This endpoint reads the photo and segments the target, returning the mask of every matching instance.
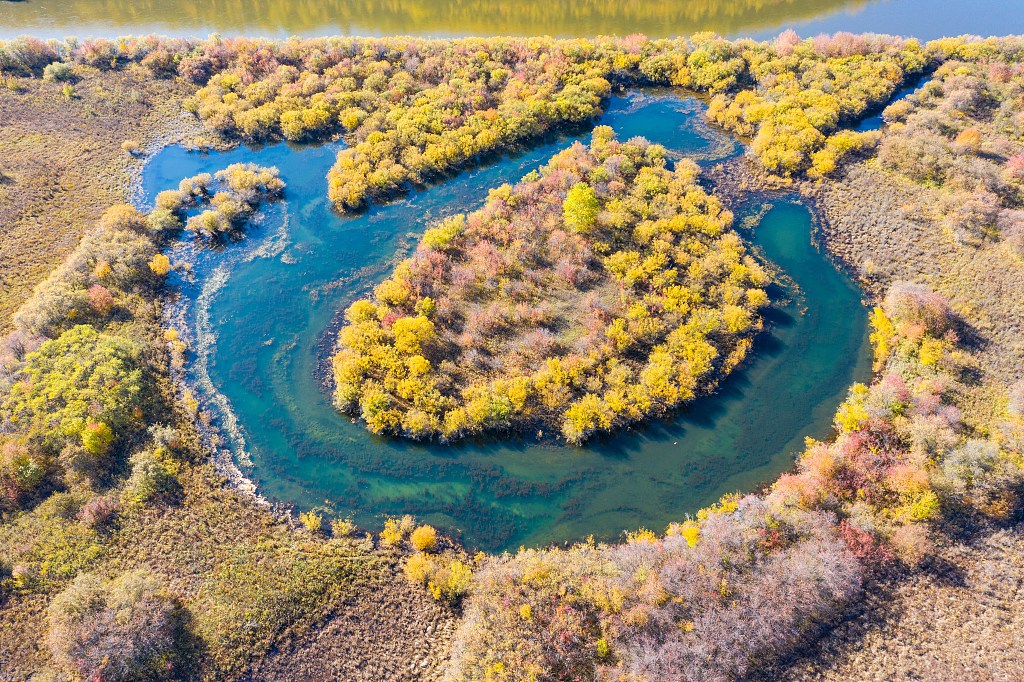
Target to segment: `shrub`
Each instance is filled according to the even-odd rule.
[[[450,559],[442,562],[433,573],[428,583],[428,589],[435,599],[450,604],[456,604],[468,593],[472,580],[472,570],[468,565],[456,559]]]
[[[416,528],[411,534],[410,539],[412,544],[415,549],[421,552],[432,552],[437,548],[438,542],[437,530],[433,527],[428,525],[423,525]]]
[[[121,497],[126,504],[134,506],[143,505],[152,501],[169,499],[179,491],[180,485],[176,477],[177,467],[164,451],[143,450],[131,456],[131,473]]]
[[[25,364],[18,374],[18,380],[0,406],[0,410],[31,438],[54,455],[69,443],[77,443],[87,429],[96,429],[93,425],[103,425],[95,435],[110,444],[115,434],[128,432],[139,426],[136,413],[146,393],[147,380],[143,373],[139,347],[123,338],[100,333],[92,326],[78,325],[40,346],[39,350],[27,356]]]
[[[138,232],[145,232],[148,226],[148,222],[145,216],[132,206],[125,204],[110,207],[104,213],[99,222],[100,227],[109,230],[132,230]]]
[[[0,44],[0,72],[23,76],[29,76],[41,74],[47,65],[57,60],[57,55],[53,48],[45,42],[34,37],[22,36]]]
[[[399,519],[397,518],[390,518],[386,520],[384,527],[380,534],[381,543],[385,546],[392,547],[396,547],[401,544],[413,529],[414,525],[414,521],[411,516],[405,515]]]
[[[351,520],[347,518],[345,519],[335,519],[331,521],[331,534],[336,538],[347,537],[355,535],[357,528],[356,524]]]
[[[93,574],[82,574],[53,599],[48,609],[50,651],[58,665],[86,680],[127,680],[148,679],[155,674],[157,666],[172,654],[176,629],[175,606],[156,578],[141,572],[130,572],[108,582]]]
[[[148,264],[151,271],[158,276],[165,276],[170,272],[171,268],[170,259],[165,255],[158,252]]]
[[[111,311],[115,304],[114,298],[109,289],[99,284],[95,284],[88,289],[87,293],[89,305],[95,313],[101,317],[106,317]]]
[[[74,77],[73,65],[68,63],[60,62],[54,62],[47,65],[43,72],[43,79],[52,82],[61,82],[72,81]]]
[[[425,585],[436,570],[436,563],[434,559],[427,555],[422,553],[417,553],[407,558],[404,568],[404,572],[408,580],[412,583],[418,585]]]
[[[921,324],[925,331],[935,336],[941,336],[952,327],[954,316],[945,298],[923,285],[903,282],[897,282],[891,286],[883,304],[883,309],[894,322],[912,325]]]
[[[567,194],[563,206],[565,224],[573,231],[584,234],[588,233],[593,227],[600,209],[600,203],[593,189],[585,183],[576,183]]]
[[[312,510],[299,514],[300,523],[308,530],[313,533],[321,533],[323,526],[323,516]]]
[[[88,422],[82,432],[81,437],[83,446],[88,453],[95,456],[102,456],[108,454],[114,439],[114,433],[110,426],[102,422]]]
[[[109,523],[119,509],[119,505],[115,498],[104,496],[98,496],[90,500],[80,508],[76,516],[79,521],[89,527],[95,529],[99,529]]]
[[[20,505],[22,501],[31,497],[40,489],[52,467],[50,458],[46,457],[39,449],[17,439],[8,440],[0,435],[0,510],[15,508]]]

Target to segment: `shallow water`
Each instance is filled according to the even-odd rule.
[[[863,132],[875,130],[880,130],[885,124],[883,113],[884,109],[897,102],[905,99],[919,92],[928,84],[929,80],[926,76],[922,76],[895,91],[891,97],[886,101],[884,105],[879,107],[868,115],[863,117],[854,128],[857,132]]]
[[[577,539],[591,534],[604,539],[643,525],[658,530],[733,490],[750,490],[790,467],[805,435],[826,437],[832,414],[851,382],[869,376],[866,318],[857,288],[812,245],[809,211],[790,200],[777,201],[750,236],[761,253],[783,269],[801,289],[792,302],[770,311],[772,330],[759,338],[752,361],[726,381],[715,395],[701,399],[675,419],[632,430],[582,448],[490,440],[448,448],[380,439],[335,412],[314,377],[319,345],[336,311],[384,277],[395,254],[406,254],[417,236],[433,219],[481,205],[490,187],[517,179],[584,134],[550,140],[356,217],[338,217],[327,204],[324,178],[338,148],[274,146],[206,155],[169,147],[149,162],[143,183],[148,196],[176,184],[180,178],[245,160],[278,167],[287,184],[286,205],[272,211],[242,244],[193,254],[195,280],[182,285],[188,331],[194,349],[196,326],[217,336],[206,361],[202,355],[188,369],[198,384],[206,376],[227,410],[217,418],[222,426],[237,418],[239,439],[227,439],[237,457],[252,456],[251,474],[266,495],[308,508],[321,505],[352,516],[361,526],[377,528],[384,514],[408,513],[460,534],[470,546],[493,550]],[[702,104],[672,95],[636,93],[613,99],[600,123],[611,125],[622,139],[641,134],[673,150],[710,161],[739,153],[739,147],[702,124]],[[193,244],[185,241],[171,260],[189,257]]]
[[[1024,4],[1010,0],[773,0],[290,0],[207,0],[29,0],[0,2],[0,39],[26,33],[60,39],[71,34],[80,37],[154,33],[204,37],[214,32],[281,38],[293,35],[409,35],[439,37],[474,35],[550,35],[564,37],[644,33],[652,37],[685,35],[708,30],[731,36],[770,37],[790,26],[805,36],[840,30],[911,35],[926,39],[960,34],[1001,35],[1024,32]]]

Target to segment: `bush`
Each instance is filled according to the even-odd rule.
[[[162,449],[155,452],[147,450],[137,453],[131,457],[131,474],[126,484],[122,499],[129,505],[143,505],[154,500],[168,500],[179,492],[180,486],[176,476],[177,466]]]
[[[158,253],[154,255],[153,259],[149,262],[148,266],[153,273],[159,276],[165,276],[170,272],[171,268],[170,260],[166,255]]]
[[[953,326],[954,317],[947,300],[924,285],[901,282],[896,282],[891,286],[883,304],[884,311],[894,322],[912,325],[922,325],[924,331],[934,336],[941,336]]]
[[[432,577],[428,584],[428,588],[434,598],[439,601],[443,601],[449,604],[456,604],[468,593],[472,580],[472,570],[468,565],[456,559],[444,561],[434,572]]]
[[[22,36],[6,42],[0,42],[0,72],[23,76],[40,75],[47,65],[57,60],[57,54],[49,44],[37,38],[26,36]]]
[[[409,557],[406,561],[404,568],[404,572],[408,580],[415,585],[425,585],[436,570],[436,563],[434,559],[427,555],[422,553],[418,553]]]
[[[63,82],[72,81],[74,77],[73,65],[68,63],[60,62],[53,62],[45,67],[43,74],[43,79],[52,82]]]
[[[119,509],[119,505],[115,498],[104,496],[100,496],[92,499],[82,506],[76,516],[79,521],[89,527],[95,529],[101,528],[109,523]]]
[[[7,440],[0,435],[0,510],[17,508],[25,499],[31,498],[43,485],[51,468],[51,460],[38,449],[20,440],[14,439]]]
[[[40,346],[39,350],[29,355],[8,397],[0,405],[0,411],[23,431],[32,441],[40,444],[46,451],[57,454],[67,445],[85,442],[94,447],[92,454],[104,455],[116,436],[124,435],[141,426],[136,413],[146,395],[148,383],[143,372],[140,350],[136,345],[119,337],[100,333],[92,326],[78,325]]]
[[[128,680],[149,679],[173,652],[176,630],[175,606],[156,578],[141,572],[130,572],[108,582],[93,574],[82,574],[53,600],[48,609],[50,651],[58,665],[86,680]]]
[[[415,549],[421,552],[432,552],[437,548],[438,542],[438,536],[435,528],[428,525],[424,525],[416,528],[411,534],[410,539],[412,544]]]
[[[139,232],[146,232],[148,227],[148,222],[145,216],[131,205],[124,204],[110,207],[104,213],[99,222],[100,227],[109,230],[129,230]]]
[[[300,522],[308,530],[313,533],[320,533],[323,528],[323,516],[311,510],[299,515]]]
[[[392,547],[396,547],[401,544],[413,529],[414,525],[414,521],[411,516],[405,515],[399,519],[395,518],[386,519],[384,527],[380,534],[381,543],[385,546]]]

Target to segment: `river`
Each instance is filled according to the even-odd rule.
[[[906,35],[927,39],[960,34],[999,35],[1024,32],[1024,3],[1007,0],[833,0],[293,0],[207,0],[0,0],[0,39],[27,33],[48,38],[136,35],[152,33],[204,37],[214,32],[281,38],[293,35],[410,35],[436,37],[475,35],[548,35],[566,37],[644,33],[652,37],[687,35],[700,31],[714,31],[730,37],[770,37],[789,27],[806,36],[842,30]]]
[[[572,540],[591,535],[605,539],[642,526],[658,530],[731,491],[752,489],[790,467],[805,435],[827,437],[833,412],[852,382],[870,376],[865,314],[857,287],[816,248],[811,238],[811,213],[791,197],[771,197],[774,205],[746,235],[761,255],[781,268],[797,286],[770,292],[777,305],[768,313],[771,329],[759,337],[751,360],[711,396],[700,399],[678,416],[572,449],[539,442],[487,440],[450,447],[406,443],[374,436],[336,412],[314,376],[336,312],[385,276],[395,256],[406,254],[424,228],[440,217],[481,205],[490,187],[516,180],[576,139],[588,139],[587,133],[557,137],[355,217],[336,216],[326,199],[324,178],[339,145],[243,147],[223,153],[198,153],[171,146],[156,155],[147,166],[143,186],[148,197],[197,172],[211,172],[241,160],[276,166],[287,183],[285,204],[271,210],[245,241],[219,250],[199,249],[187,238],[177,246],[171,260],[192,263],[191,277],[180,280],[185,333],[197,353],[187,370],[208,404],[221,404],[216,417],[237,460],[252,462],[247,471],[269,497],[352,516],[362,527],[377,528],[385,514],[409,513],[459,535],[472,547],[494,550]],[[612,126],[623,139],[639,135],[707,164],[741,153],[739,146],[705,124],[701,102],[666,92],[636,93],[612,99],[600,123]],[[752,197],[747,211],[759,211],[763,198]]]

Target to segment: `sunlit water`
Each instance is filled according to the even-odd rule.
[[[653,37],[687,35],[700,31],[714,31],[724,35],[766,37],[792,26],[804,35],[843,30],[911,35],[926,39],[961,34],[1001,35],[1024,32],[1024,4],[1013,0],[745,0],[290,0],[42,0],[0,1],[0,38],[26,33],[57,38],[155,33],[204,37],[213,32],[282,38],[294,35],[411,35],[437,37],[473,35],[549,35],[563,37],[644,33]]]
[[[340,217],[329,210],[324,177],[334,158],[337,146],[241,148],[225,153],[202,154],[169,147],[149,162],[143,183],[149,197],[188,176],[244,160],[278,167],[287,185],[285,206],[273,209],[243,243],[196,254],[188,240],[177,247],[173,260],[193,259],[195,279],[182,285],[190,341],[197,350],[195,329],[207,327],[216,340],[205,363],[201,354],[189,367],[192,380],[201,387],[208,368],[207,403],[222,401],[218,421],[223,427],[237,417],[239,437],[226,441],[239,459],[251,456],[250,474],[264,494],[308,508],[320,505],[351,515],[363,527],[378,528],[384,515],[407,513],[461,535],[468,545],[491,550],[577,539],[592,534],[603,539],[643,526],[659,530],[730,491],[752,489],[790,467],[805,435],[826,437],[832,414],[851,382],[868,376],[865,314],[857,288],[812,245],[810,213],[791,199],[779,198],[749,236],[758,250],[791,277],[801,290],[790,303],[770,311],[771,331],[759,337],[752,360],[712,396],[701,399],[674,419],[627,431],[579,449],[534,442],[489,440],[450,447],[420,445],[375,437],[334,410],[313,373],[332,340],[328,331],[335,313],[385,275],[393,259],[408,252],[423,229],[439,217],[480,206],[492,186],[515,181],[588,132],[577,136],[553,139],[356,217]],[[738,147],[703,124],[701,103],[667,94],[635,94],[614,99],[600,122],[612,126],[622,139],[640,135],[708,163],[740,152]]]

